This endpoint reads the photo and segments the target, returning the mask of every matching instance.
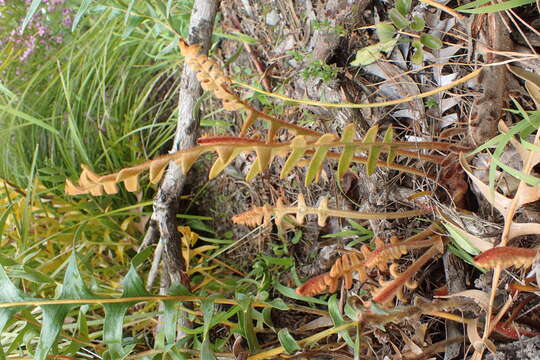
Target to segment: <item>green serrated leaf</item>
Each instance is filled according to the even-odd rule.
[[[418,16],[414,16],[412,21],[409,26],[413,31],[423,31],[423,30],[425,26],[425,20]]]
[[[252,302],[251,297],[245,295],[241,293],[237,293],[236,298],[239,305],[241,309],[238,313],[239,325],[243,335],[247,341],[250,352],[253,353],[257,352],[259,348],[259,344],[254,330],[253,323],[253,313]]]
[[[392,144],[393,140],[393,127],[389,126],[386,131],[383,138],[383,143],[386,144]],[[389,165],[393,163],[395,159],[396,155],[396,151],[393,147],[389,147],[387,155],[387,164]]]
[[[393,8],[389,10],[388,14],[391,20],[395,27],[401,30],[405,28],[409,25],[409,21],[406,18],[398,9],[394,8]]]
[[[281,329],[278,333],[278,339],[280,343],[288,354],[292,354],[302,349],[301,348],[300,346],[297,342],[292,336],[289,332],[288,329]]]
[[[410,11],[412,2],[412,0],[396,0],[396,9],[404,16],[408,15]]]
[[[434,49],[438,49],[442,48],[442,41],[436,37],[430,34],[425,34],[425,33],[421,35],[420,39],[421,43],[429,48]]]
[[[339,158],[337,174],[338,179],[342,179],[345,173],[349,168],[351,162],[355,151],[355,147],[353,143],[355,135],[355,124],[349,124],[344,128],[341,141],[343,143],[352,143],[349,145],[345,145]]]
[[[58,305],[42,305],[43,314],[43,318],[39,341],[34,358],[38,360],[45,360],[49,351],[53,346],[62,328],[65,318],[70,310],[77,306],[76,305],[66,304]],[[70,257],[66,271],[62,288],[59,299],[90,299],[95,297],[86,287],[79,272],[75,252]]]
[[[306,172],[305,181],[305,186],[311,184],[317,175],[317,173],[321,170],[322,164],[325,158],[327,153],[330,146],[325,144],[330,144],[334,139],[334,135],[330,134],[324,134],[316,142],[317,146]]]
[[[129,307],[135,304],[135,302],[124,302],[126,303],[104,304],[105,314],[103,329],[103,341],[108,347],[107,355],[112,359],[122,358],[127,355],[126,349],[124,349],[122,345],[124,316]],[[149,294],[144,287],[143,282],[138,275],[134,266],[131,265],[129,270],[122,282],[123,288],[122,298],[128,297],[145,296],[149,296]]]
[[[178,301],[174,300],[167,300],[163,301],[164,307],[164,316],[165,322],[163,326],[164,333],[166,342],[170,344],[174,343],[176,338],[176,332],[178,320],[179,313],[177,307]],[[167,295],[178,296],[191,296],[193,295],[186,287],[181,284],[177,284],[170,287],[167,292]]]
[[[376,24],[376,33],[378,37],[381,42],[386,42],[392,40],[394,36],[396,33],[395,29],[393,25],[381,22],[380,22]]]
[[[342,316],[340,312],[336,294],[333,294],[330,298],[328,302],[328,311],[331,318],[333,322],[335,327],[338,327],[346,323]],[[342,331],[338,333],[345,341],[349,346],[354,346],[354,342],[347,331]]]
[[[201,360],[215,360],[216,358],[212,349],[210,340],[209,339],[209,333],[211,326],[211,322],[214,315],[214,303],[212,299],[206,298],[201,301],[201,307],[203,314],[203,340],[201,346],[200,352]]]
[[[377,163],[381,150],[381,146],[376,145],[372,145],[368,151],[368,158],[366,166],[366,172],[368,176],[371,176],[375,171],[377,167]],[[364,138],[362,142],[365,143],[376,143],[376,138],[378,131],[378,126],[376,125],[368,129]]]
[[[0,302],[4,303],[13,302],[18,302],[28,300],[31,298],[26,297],[19,289],[15,287],[8,277],[2,266],[0,266]],[[5,326],[13,314],[19,311],[23,307],[11,307],[7,308],[0,308],[0,336],[3,331]]]

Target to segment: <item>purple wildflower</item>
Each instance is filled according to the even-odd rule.
[[[72,20],[70,16],[66,16],[63,20],[64,25],[69,28],[72,24]]]

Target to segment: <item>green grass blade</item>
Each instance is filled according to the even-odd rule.
[[[314,297],[310,297],[302,296],[297,294],[294,289],[285,286],[279,283],[278,282],[275,286],[276,290],[278,290],[283,296],[291,298],[297,300],[314,303],[327,306],[327,302],[323,300]]]
[[[535,186],[540,184],[540,178],[537,177],[532,175],[526,174],[516,169],[505,164],[497,158],[493,157],[493,160],[495,164],[501,168],[506,172],[516,178],[528,184],[528,185]]]
[[[29,8],[21,26],[21,31],[24,31],[31,20],[32,18],[35,14],[42,1],[43,0],[33,0]]]
[[[455,8],[459,11],[465,13],[481,14],[497,12],[512,9],[524,5],[532,4],[536,0],[512,0],[504,2],[493,4],[485,6],[478,5],[478,7],[474,8],[470,8],[472,4],[467,4],[469,8],[465,9]],[[482,1],[481,4],[487,3]]]
[[[20,118],[26,121],[30,124],[35,125],[47,130],[55,135],[60,135],[59,131],[50,125],[36,118],[25,113],[15,109],[9,106],[4,105],[0,105],[0,111],[8,113],[18,118]]]
[[[12,92],[3,84],[1,80],[0,81],[0,92],[7,96],[10,100],[12,100],[16,98],[16,95]]]
[[[469,9],[481,6],[488,3],[492,1],[493,0],[478,0],[467,3],[456,8],[454,9],[460,11],[465,9]]]
[[[74,18],[71,30],[74,31],[80,22],[81,20],[88,10],[93,0],[82,0],[81,4],[80,5]]]

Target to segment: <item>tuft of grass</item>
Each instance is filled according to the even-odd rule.
[[[98,8],[102,11],[80,23],[77,34],[51,57],[40,64],[32,63],[27,64],[27,79],[20,78],[9,72],[2,85],[14,96],[0,98],[0,133],[10,135],[8,143],[0,149],[0,176],[22,185],[30,172],[33,152],[37,149],[36,168],[42,182],[49,187],[59,186],[63,177],[77,175],[81,161],[102,170],[116,168],[122,164],[131,163],[139,159],[156,155],[172,137],[177,116],[175,112],[179,62],[176,49],[176,33],[156,32],[154,27],[144,24],[125,33],[125,17],[114,8]]]

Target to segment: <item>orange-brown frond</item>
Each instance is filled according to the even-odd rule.
[[[315,296],[326,292],[331,289],[334,290],[329,292],[334,292],[337,288],[337,284],[338,280],[330,277],[329,273],[324,273],[310,279],[305,283],[301,286],[296,289],[296,294],[303,296]]]
[[[273,211],[272,207],[265,205],[266,206],[253,208],[250,210],[236,215],[232,217],[232,221],[236,224],[252,227],[258,226],[264,223],[264,225],[269,225]]]
[[[223,109],[233,111],[245,107],[241,101],[229,88],[231,82],[230,80],[215,61],[200,53],[200,46],[196,45],[188,45],[180,38],[180,49],[182,54],[185,58],[186,63],[190,66],[193,71],[197,72],[197,77],[203,89],[208,91],[212,91],[216,97],[223,101]]]
[[[512,266],[521,267],[527,267],[531,266],[539,250],[514,247],[495,247],[497,248],[490,249],[482,253],[474,258],[474,262],[479,266],[487,268],[493,268],[497,266],[504,268]]]

